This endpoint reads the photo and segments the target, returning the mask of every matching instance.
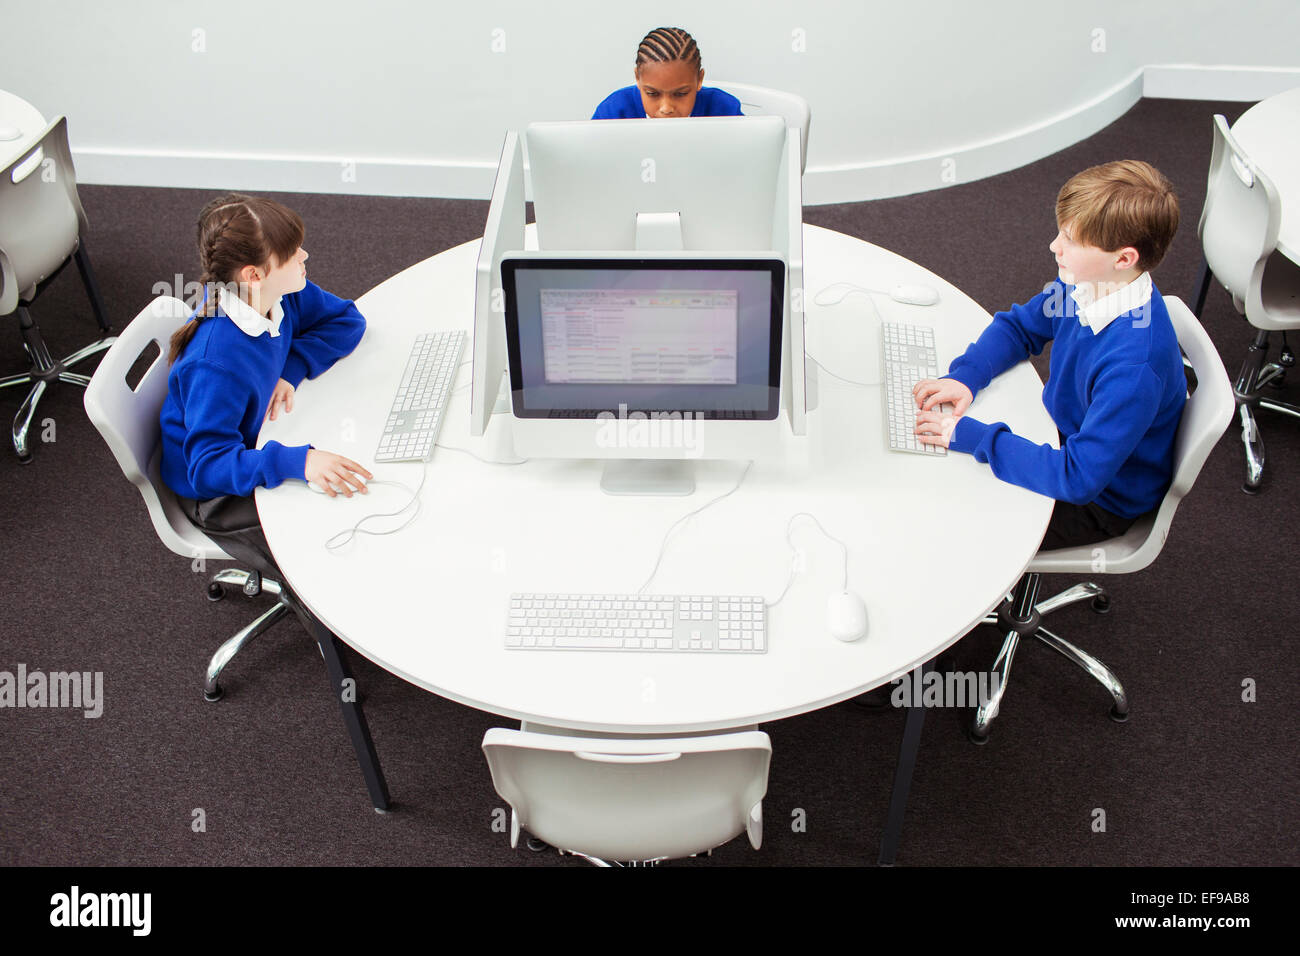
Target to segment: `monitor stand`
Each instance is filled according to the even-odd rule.
[[[685,249],[682,235],[680,213],[651,213],[639,212],[636,217],[635,246],[636,251],[681,251]]]
[[[694,470],[690,461],[679,459],[612,459],[605,462],[601,480],[601,488],[607,495],[661,496],[685,496],[693,494],[695,489]]]

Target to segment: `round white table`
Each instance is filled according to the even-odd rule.
[[[6,168],[21,156],[31,143],[36,140],[46,127],[46,120],[37,109],[16,95],[0,90],[0,169]],[[35,157],[34,164],[38,164],[40,159]]]
[[[341,552],[329,553],[323,542],[368,514],[396,509],[410,496],[397,488],[376,486],[369,495],[330,499],[295,481],[255,493],[262,523],[285,578],[322,624],[358,652],[411,683],[469,706],[537,724],[596,732],[676,733],[736,728],[799,714],[847,699],[926,665],[975,626],[1012,588],[1039,547],[1054,502],[996,479],[989,468],[957,452],[941,458],[885,451],[880,385],[853,386],[821,373],[806,438],[789,437],[783,461],[756,461],[739,491],[693,518],[672,536],[648,593],[780,595],[794,559],[785,537],[790,516],[808,511],[848,546],[848,586],[866,600],[870,631],[857,643],[842,643],[829,635],[826,604],[844,574],[840,548],[803,519],[793,530],[801,569],[784,600],[769,610],[766,655],[507,650],[504,641],[511,592],[635,593],[650,573],[664,535],[677,519],[735,486],[744,462],[697,462],[695,495],[685,498],[612,497],[599,490],[601,462],[537,459],[515,465],[487,464],[450,447],[498,461],[513,462],[509,414],[496,415],[482,438],[469,437],[469,363],[464,363],[448,410],[423,488],[419,520],[391,536],[358,538]],[[478,241],[453,248],[396,275],[357,300],[369,326],[359,348],[318,380],[301,384],[293,413],[263,427],[261,437],[295,445],[309,442],[369,464],[416,332],[471,326]],[[908,260],[875,246],[818,227],[804,226],[807,351],[841,377],[879,383],[879,319],[933,326],[941,368],[975,339],[991,317],[959,290]],[[1005,421],[1020,435],[1055,446],[1057,432],[1041,401],[1041,380],[1027,361],[1001,376],[979,396],[970,413],[987,421]],[[894,862],[924,718],[924,706],[910,706],[878,857],[882,865]],[[939,305],[918,308],[856,293],[832,307],[815,304],[817,292],[844,280],[875,289],[927,283],[940,291]],[[375,807],[388,808],[387,790],[360,706],[351,703],[343,711]],[[338,692],[349,674],[331,636],[312,622]],[[417,486],[423,464],[375,465],[375,475]]]
[[[1231,128],[1234,137],[1256,166],[1271,178],[1278,192],[1281,208],[1281,218],[1276,249],[1294,262],[1300,263],[1300,149],[1300,86],[1259,102],[1244,113]]]
[[[320,620],[356,651],[421,688],[477,708],[530,722],[601,732],[687,732],[740,727],[797,714],[850,698],[909,672],[963,637],[1012,588],[1041,542],[1053,501],[1002,482],[967,454],[933,458],[885,451],[880,388],[846,385],[822,373],[806,439],[790,438],[788,460],[755,463],[740,490],[691,520],[671,538],[649,593],[760,594],[773,601],[786,581],[793,557],[784,535],[790,516],[807,510],[848,546],[849,586],[867,601],[870,635],[856,643],[841,643],[828,633],[826,603],[842,574],[841,551],[805,520],[795,524],[794,539],[804,565],[783,601],[769,611],[769,651],[764,655],[506,650],[504,639],[508,596],[515,591],[635,592],[649,574],[665,533],[677,519],[735,485],[744,462],[700,462],[695,495],[683,498],[612,497],[599,491],[600,462],[536,459],[515,467],[486,464],[456,451],[437,448],[429,464],[420,518],[394,536],[358,538],[337,554],[326,551],[324,540],[370,513],[398,508],[409,496],[400,489],[375,487],[367,497],[329,499],[296,482],[256,492],[263,526],[289,583]],[[477,241],[419,263],[374,288],[357,302],[369,325],[360,346],[319,380],[302,383],[293,413],[263,427],[262,440],[313,444],[369,463],[415,333],[471,325]],[[906,306],[876,295],[876,307],[888,320],[934,325],[941,368],[978,335],[990,316],[960,291],[915,264],[867,243],[812,226],[805,228],[808,351],[841,376],[878,383],[880,331],[870,301],[858,293],[829,308],[813,304],[815,292],[842,280],[884,290],[903,283],[934,285],[943,298],[937,307]],[[983,391],[969,414],[1007,424],[1032,440],[1055,445],[1057,432],[1041,403],[1041,380],[1024,362]],[[497,415],[483,438],[468,437],[469,389],[463,388],[451,399],[439,443],[510,462],[509,415]],[[417,485],[422,463],[374,466],[375,476]],[[458,382],[468,384],[470,365],[463,365]]]

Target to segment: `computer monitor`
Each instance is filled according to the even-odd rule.
[[[506,367],[504,332],[502,325],[503,308],[500,281],[500,264],[507,252],[525,247],[525,186],[522,150],[518,134],[512,131],[505,137],[476,267],[475,310],[472,345],[472,366],[470,434],[477,437],[485,434],[497,405],[498,395]]]
[[[540,250],[681,250],[721,252],[783,250],[773,236],[780,177],[787,146],[787,129],[781,117],[702,117],[678,122],[653,119],[532,124],[526,129],[525,140]]]
[[[527,457],[609,459],[601,486],[612,494],[689,494],[694,486],[689,461],[702,458],[753,459],[778,454],[781,448],[780,391],[786,267],[776,254],[642,253],[560,254],[539,252],[510,254],[501,262],[515,453]]]
[[[722,257],[752,251],[774,255],[785,263],[780,400],[794,436],[806,433],[801,192],[798,140],[777,117],[699,118],[686,121],[634,120],[533,124],[524,135],[507,134],[479,256],[474,325],[471,435],[486,435],[493,419],[504,425],[497,389],[506,366],[500,261],[515,250],[535,247],[524,241],[523,143],[529,142],[539,248],[572,257],[561,245],[596,256],[658,251],[711,252]]]

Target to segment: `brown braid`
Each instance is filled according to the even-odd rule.
[[[653,29],[641,42],[636,54],[636,66],[638,70],[645,63],[657,62],[685,61],[698,70],[701,66],[701,56],[696,42],[685,30],[675,27]]]
[[[174,334],[170,340],[169,361],[174,364],[192,339],[201,321],[215,314],[217,303],[216,286],[234,282],[240,271],[247,265],[266,267],[274,260],[280,263],[288,261],[301,246],[305,232],[301,218],[295,212],[272,200],[235,194],[230,194],[209,202],[200,213],[197,226],[197,236],[203,292],[201,302],[190,303],[196,310],[194,317]]]

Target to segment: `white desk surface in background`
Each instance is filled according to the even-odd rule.
[[[1234,137],[1252,160],[1273,182],[1278,192],[1281,206],[1281,217],[1277,249],[1294,262],[1300,263],[1300,88],[1296,88],[1261,101],[1245,112],[1231,128]]]
[[[785,584],[792,557],[784,536],[789,516],[807,510],[849,545],[849,586],[867,601],[871,633],[858,643],[839,643],[826,630],[826,600],[842,579],[841,551],[804,518],[793,533],[806,565],[782,603],[769,611],[769,652],[763,655],[505,650],[507,598],[514,591],[635,592],[649,574],[665,532],[678,518],[734,486],[744,462],[698,463],[697,491],[689,498],[612,497],[598,490],[602,462],[536,459],[518,466],[493,466],[439,447],[431,458],[419,520],[394,536],[358,538],[338,555],[326,552],[323,540],[369,513],[399,507],[407,493],[377,486],[368,496],[331,500],[295,482],[257,492],[258,508],[277,559],[296,592],[342,640],[382,667],[439,695],[497,714],[592,731],[673,732],[729,728],[801,713],[857,695],[911,670],[963,636],[1011,589],[1035,552],[1051,514],[1052,500],[1001,482],[967,454],[933,458],[884,451],[880,388],[848,386],[821,375],[820,406],[809,415],[809,437],[791,440],[788,461],[755,463],[740,490],[692,519],[671,538],[650,593],[759,594],[773,601]],[[293,413],[263,428],[262,437],[336,451],[368,464],[416,332],[471,326],[478,241],[454,248],[393,276],[357,301],[369,324],[358,350],[317,380],[302,383]],[[830,308],[812,304],[817,291],[839,280],[882,289],[905,283],[928,283],[941,290],[942,303],[922,309],[875,297],[887,320],[934,325],[941,369],[991,320],[987,313],[955,288],[901,257],[836,232],[805,226],[808,350],[841,375],[878,383],[880,326],[865,297],[856,294]],[[982,392],[970,413],[986,421],[1004,420],[1025,437],[1055,446],[1057,433],[1041,402],[1041,380],[1024,362]],[[509,415],[497,415],[483,439],[468,437],[469,388],[452,398],[438,442],[510,461]],[[415,487],[423,464],[385,464],[371,470]],[[464,365],[456,382],[468,383],[471,365]]]

